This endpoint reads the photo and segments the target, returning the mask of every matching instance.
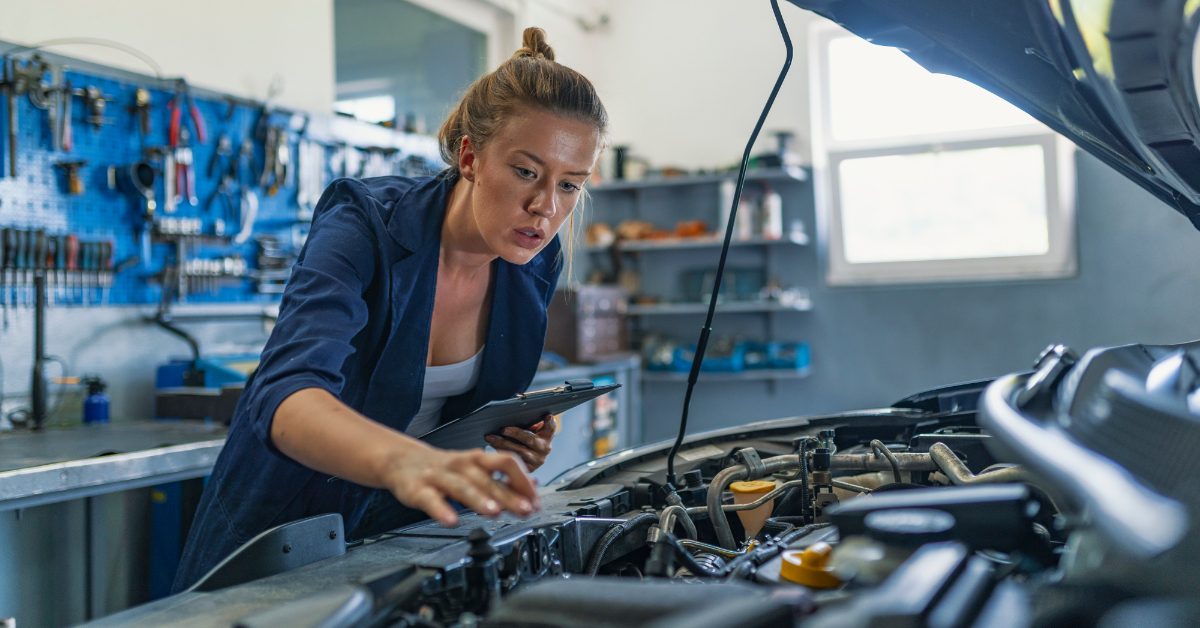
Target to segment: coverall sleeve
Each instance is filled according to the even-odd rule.
[[[291,394],[306,388],[319,388],[339,397],[345,383],[341,368],[355,350],[352,340],[367,324],[368,310],[363,294],[374,278],[380,246],[371,218],[373,199],[361,183],[351,179],[339,179],[329,186],[316,206],[309,235],[294,267],[281,301],[277,323],[262,353],[247,410],[256,436],[272,451],[278,452],[269,435],[277,407]]]

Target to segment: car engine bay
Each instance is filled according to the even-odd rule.
[[[568,471],[542,490],[544,512],[531,518],[490,520],[465,512],[461,527],[449,530],[427,521],[364,541],[332,559],[216,590],[183,594],[111,617],[110,621],[147,625],[184,613],[218,625],[405,626],[768,626],[935,626],[1194,625],[1199,616],[1200,550],[1193,530],[1200,503],[1193,451],[1200,444],[1198,343],[1174,346],[1134,345],[1090,351],[1079,357],[1061,344],[1046,349],[1031,372],[944,388],[909,397],[886,409],[756,423],[691,437],[679,453],[680,486],[671,491],[666,482],[666,442],[620,452]]]

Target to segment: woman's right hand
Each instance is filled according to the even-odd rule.
[[[509,453],[492,453],[481,450],[455,451],[439,449],[423,445],[394,458],[385,473],[385,487],[402,503],[410,507],[420,509],[446,527],[454,527],[458,522],[456,511],[447,501],[454,500],[480,514],[491,517],[506,511],[521,516],[529,516],[541,508],[534,482],[519,459]]]

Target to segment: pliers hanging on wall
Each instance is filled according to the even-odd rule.
[[[206,142],[207,136],[203,118],[191,95],[187,82],[181,79],[176,84],[175,93],[168,105],[170,116],[168,139],[175,171],[166,175],[174,177],[175,202],[180,202],[185,198],[193,206],[199,204],[195,191],[195,176],[192,151],[190,145],[190,132],[182,123],[182,111],[186,107],[198,140],[202,144]]]
[[[176,84],[175,93],[168,105],[168,110],[170,114],[169,135],[170,146],[174,148],[178,145],[182,123],[182,109],[186,107],[193,125],[197,140],[201,144],[205,144],[207,140],[206,128],[202,116],[191,95],[190,89],[185,80],[179,79]]]

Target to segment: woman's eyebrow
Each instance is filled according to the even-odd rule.
[[[540,166],[545,166],[545,161],[535,154],[523,149],[517,149],[515,152],[528,158]],[[567,172],[568,175],[585,177],[591,174],[590,170],[585,171],[579,171]]]

